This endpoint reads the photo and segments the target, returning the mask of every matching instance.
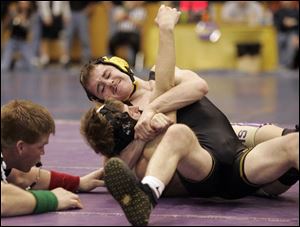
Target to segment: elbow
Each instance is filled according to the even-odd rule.
[[[205,80],[201,79],[197,84],[197,93],[199,97],[199,99],[200,99],[208,93],[209,89],[207,82]]]
[[[8,200],[4,194],[5,194],[4,191],[4,189],[3,188],[7,186],[3,186],[1,183],[1,217],[5,217],[10,216],[10,214]]]
[[[209,89],[208,85],[205,80],[204,83],[202,85],[202,91],[204,96],[208,93]]]
[[[9,216],[9,213],[7,209],[6,199],[2,197],[1,198],[1,217],[5,217]]]

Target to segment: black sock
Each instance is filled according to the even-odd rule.
[[[296,183],[299,179],[299,172],[296,168],[292,168],[290,169],[278,179],[278,181],[285,185],[290,186],[291,186]]]
[[[283,133],[282,131],[282,136],[292,133],[297,132],[299,132],[299,126],[298,123],[295,127],[295,129],[284,128]]]

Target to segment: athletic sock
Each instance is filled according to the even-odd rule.
[[[157,199],[160,197],[165,187],[164,183],[160,181],[160,180],[155,177],[151,176],[145,176],[141,182],[143,183],[141,184],[145,184],[149,185],[149,186],[155,194]]]

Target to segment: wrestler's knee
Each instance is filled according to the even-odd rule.
[[[174,124],[169,127],[166,133],[166,136],[170,138],[174,143],[177,139],[178,140],[182,143],[189,143],[192,141],[193,137],[193,131],[187,126],[183,124]]]
[[[299,145],[299,133],[292,133],[287,135],[286,134],[283,138],[284,140],[283,151],[287,153],[290,158],[291,156],[292,162],[294,159],[296,154],[297,156],[297,153],[299,158],[299,151],[298,153]]]

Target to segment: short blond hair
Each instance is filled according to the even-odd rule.
[[[55,133],[55,125],[54,120],[49,111],[44,107],[38,104],[32,102],[28,100],[14,100],[9,102],[1,107],[1,146],[8,148],[14,147],[18,140],[22,140],[27,143],[32,144],[36,143],[43,136]]]

